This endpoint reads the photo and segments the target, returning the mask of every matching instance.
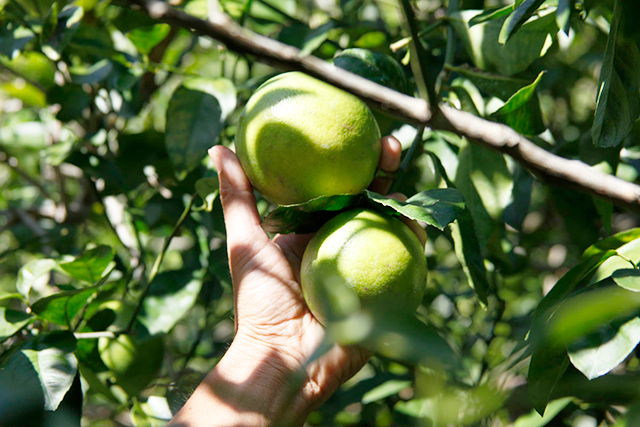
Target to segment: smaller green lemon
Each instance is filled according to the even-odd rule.
[[[116,382],[131,396],[137,395],[141,391],[156,377],[162,365],[164,345],[160,337],[153,338],[141,341],[129,335],[123,334],[114,339],[106,338],[99,338],[98,347],[101,359],[114,375]]]
[[[252,185],[268,200],[281,206],[302,203],[314,198],[342,194],[357,194],[366,188],[374,178],[381,152],[380,132],[375,119],[368,107],[356,97],[321,81],[299,72],[290,72],[273,77],[257,89],[248,101],[240,117],[235,139],[236,153]]]
[[[367,209],[354,209],[340,214],[325,224],[311,240],[304,253],[301,268],[301,282],[304,298],[315,317],[323,324],[328,320],[348,315],[354,309],[349,300],[354,294],[358,301],[358,305],[376,318],[387,316],[404,316],[413,314],[420,303],[425,291],[427,275],[426,262],[422,245],[410,228],[397,218]]]

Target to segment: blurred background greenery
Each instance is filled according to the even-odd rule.
[[[263,81],[281,71],[182,28],[157,22],[125,1],[0,0],[0,425],[68,426],[164,425],[224,353],[234,334],[233,306],[216,172],[204,154],[212,144],[232,145],[238,117],[246,100]],[[414,127],[376,111],[383,133],[394,133],[402,143],[406,159],[394,187],[408,196],[434,188],[455,187],[465,196],[466,213],[444,231],[428,226],[427,260],[430,272],[427,293],[417,313],[420,326],[382,337],[388,342],[371,361],[308,419],[308,425],[582,427],[640,425],[638,341],[640,233],[636,215],[578,191],[542,184],[510,158],[474,145],[450,133]],[[633,23],[638,7],[633,0],[581,1],[418,0],[411,4],[428,68],[426,76],[413,76],[408,27],[398,2],[387,0],[171,0],[171,5],[203,20],[216,5],[244,28],[290,45],[404,93],[417,95],[419,81],[433,81],[440,101],[488,119],[505,123],[548,150],[635,183],[640,165],[640,76],[639,34]],[[437,349],[445,340],[456,356],[444,366]],[[265,200],[257,199],[262,215],[273,209]]]

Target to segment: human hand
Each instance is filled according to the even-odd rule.
[[[174,419],[174,425],[204,425],[205,418],[199,418],[198,407],[211,408],[213,404],[218,404],[214,419],[207,411],[206,425],[301,425],[308,414],[330,396],[343,383],[357,372],[368,360],[370,353],[362,348],[336,345],[319,359],[307,365],[309,359],[323,340],[325,331],[306,306],[299,283],[300,265],[303,252],[312,235],[279,235],[271,240],[262,228],[251,185],[234,153],[224,147],[216,146],[209,151],[220,178],[220,194],[224,212],[230,266],[233,283],[236,320],[236,333],[233,343],[223,358]],[[383,137],[379,169],[394,173],[398,168],[401,151],[400,143],[394,137]],[[377,177],[369,188],[381,194],[389,190],[391,180]],[[425,242],[424,230],[418,227],[416,231]]]

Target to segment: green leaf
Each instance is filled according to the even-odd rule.
[[[605,325],[622,318],[628,319],[631,315],[636,314],[640,304],[640,293],[624,289],[615,285],[611,279],[607,279],[593,290],[589,288],[566,300],[558,307],[548,324],[546,334],[549,340],[565,345],[598,330]]]
[[[80,85],[72,84],[67,84],[64,86],[55,86],[47,92],[47,97],[46,99],[49,104],[60,104],[60,110],[56,116],[59,120],[66,122],[79,119],[82,115],[83,111],[91,105],[91,97]]]
[[[640,50],[636,42],[625,38],[619,33],[622,19],[622,7],[620,1],[616,1],[608,40],[600,75],[597,102],[595,117],[591,132],[594,144],[598,147],[610,147],[617,146],[631,132],[633,125],[640,114]]]
[[[32,310],[40,318],[59,325],[71,326],[71,321],[82,309],[90,297],[97,291],[100,286],[93,286],[87,288],[64,291],[40,299],[32,305]]]
[[[333,61],[335,66],[346,70],[382,85],[406,94],[410,94],[411,90],[402,66],[396,60],[389,56],[382,53],[360,48],[346,49],[336,55]]]
[[[556,21],[558,28],[562,30],[565,34],[569,34],[571,20],[571,15],[575,5],[575,0],[558,0],[558,6],[556,12]]]
[[[363,395],[362,399],[362,403],[364,405],[384,399],[390,396],[396,395],[396,394],[412,385],[412,381],[404,380],[391,379],[378,386],[373,388]]]
[[[58,16],[57,20],[57,24],[53,33],[42,46],[42,51],[47,57],[53,61],[60,60],[62,52],[71,41],[78,30],[82,19],[84,15],[84,11],[82,7],[78,6],[66,6]]]
[[[4,55],[11,59],[15,58],[20,51],[35,37],[31,31],[20,27],[12,29],[0,28],[0,55]]]
[[[204,177],[199,179],[195,184],[195,189],[198,194],[203,200],[205,209],[207,212],[211,212],[213,208],[213,204],[219,194],[219,180],[217,176],[212,176],[210,177]]]
[[[528,84],[528,80],[504,76],[471,69],[463,66],[459,67],[449,66],[448,69],[465,77],[471,81],[477,88],[489,95],[494,96],[506,102],[510,98],[517,92]]]
[[[471,26],[468,23],[476,16],[483,12],[479,10],[465,10],[452,13],[448,15],[449,21],[459,37],[461,43],[465,48],[477,68],[507,76],[511,76],[526,70],[530,64],[545,55],[552,44],[557,30],[553,8],[544,9],[526,22],[507,44],[498,43],[498,36],[504,21],[503,17]]]
[[[630,291],[636,292],[640,292],[640,270],[633,268],[629,269],[622,269],[618,270],[613,273],[612,277],[615,283],[619,286]]]
[[[640,318],[634,317],[621,325],[617,324],[606,325],[598,331],[576,342],[569,347],[569,357],[572,364],[590,380],[605,375],[625,360],[628,355],[635,349],[640,340]]]
[[[342,210],[353,206],[361,200],[362,195],[335,195],[337,196],[322,197],[314,199],[302,204],[286,206],[279,206],[268,214],[264,219],[262,225],[263,229],[270,233],[280,233],[282,234],[293,233],[303,234],[317,231],[323,224],[336,215]]]
[[[175,91],[169,103],[167,114],[165,140],[168,153],[177,175],[179,179],[184,179],[188,173],[201,163],[209,148],[216,144],[223,127],[222,116],[222,111],[219,101],[211,94],[201,91],[192,90],[182,86]]]
[[[506,124],[518,132],[524,135],[537,135],[541,133],[546,129],[542,117],[539,100],[537,95],[536,88],[545,72],[541,72],[533,83],[520,89],[512,96],[508,100],[502,107],[491,115],[492,118]]]
[[[231,80],[224,78],[213,79],[198,77],[192,77],[184,80],[182,85],[188,89],[204,92],[209,94],[217,99],[220,105],[222,112],[222,118],[223,122],[235,109],[237,104],[237,94],[235,86]]]
[[[404,202],[369,191],[365,189],[365,194],[368,200],[391,208],[397,212],[411,219],[423,221],[441,230],[456,219],[456,217],[465,209],[464,199],[460,193],[456,189],[449,188],[445,189],[436,189],[424,191],[413,196]]]
[[[489,21],[507,16],[512,13],[514,9],[514,5],[510,5],[500,8],[494,8],[485,10],[481,13],[473,17],[469,22],[469,27]]]
[[[485,103],[481,93],[475,85],[470,80],[463,77],[458,77],[451,82],[451,91],[449,96],[452,101],[456,96],[460,104],[460,109],[471,113],[477,116],[484,116],[485,110]]]
[[[59,263],[59,267],[72,278],[88,283],[93,284],[103,277],[106,269],[113,260],[115,255],[113,248],[105,245],[101,245],[84,252],[73,261]]]
[[[546,0],[526,0],[517,7],[505,21],[501,29],[498,40],[500,44],[505,44],[518,30],[534,13],[542,4]]]
[[[541,416],[545,416],[545,410],[549,401],[552,392],[569,365],[570,361],[565,346],[549,345],[541,346],[534,349],[528,371],[528,393],[531,401],[535,409]]]
[[[127,33],[127,37],[132,42],[139,52],[145,55],[149,54],[149,52],[169,34],[171,28],[168,24],[160,23],[148,28],[137,28]]]
[[[415,399],[407,401],[400,401],[394,406],[394,410],[412,417],[430,419],[434,426],[455,426],[473,425],[492,414],[500,408],[508,396],[487,383],[474,388],[466,389],[450,387],[433,397]]]
[[[163,272],[156,277],[150,290],[143,303],[143,309],[138,319],[147,329],[150,335],[169,333],[173,328],[193,307],[202,287],[203,281],[203,276],[202,272],[193,273],[187,270]]]
[[[458,215],[457,221],[451,225],[452,235],[454,241],[455,253],[460,263],[467,278],[469,286],[474,290],[480,302],[486,306],[488,303],[488,296],[490,292],[490,287],[480,245],[477,237],[473,220],[469,212],[466,208],[463,212]]]
[[[25,312],[11,309],[6,307],[0,306],[0,342],[1,342],[12,336],[19,331],[33,320],[34,316]]]
[[[619,247],[615,252],[621,256],[610,258],[600,265],[589,280],[589,284],[594,284],[610,277],[618,270],[632,267],[631,263],[627,260],[633,261],[637,265],[640,261],[640,239],[635,239]]]
[[[20,268],[16,285],[16,290],[23,296],[26,301],[34,301],[43,295],[41,290],[42,284],[48,284],[49,274],[57,265],[56,261],[49,259],[37,259],[29,262]]]
[[[77,361],[73,353],[76,346],[76,341],[72,333],[63,331],[44,334],[29,341],[9,357],[0,373],[0,382],[5,383],[9,381],[15,384],[21,385],[35,381],[39,381],[44,397],[44,409],[48,411],[56,410],[73,383],[77,370]]]
[[[533,347],[528,376],[529,384],[529,395],[536,411],[543,416],[552,391],[564,373],[570,362],[564,345],[560,345],[547,337],[547,324],[559,306],[579,284],[608,259],[616,255],[615,251],[610,250],[602,253],[598,253],[586,259],[564,275],[538,305],[533,316],[529,340]]]
[[[549,424],[563,409],[569,405],[573,399],[572,397],[563,398],[555,400],[549,403],[544,413],[544,417],[540,416],[537,412],[533,411],[521,416],[514,422],[513,427],[543,427]]]
[[[595,243],[586,249],[582,255],[582,259],[588,258],[598,253],[605,252],[609,250],[615,250],[630,242],[640,238],[640,228],[635,228],[623,231]]]
[[[111,61],[107,59],[103,59],[90,66],[79,65],[71,68],[69,70],[73,83],[78,85],[99,83],[107,78],[113,70],[113,66]]]

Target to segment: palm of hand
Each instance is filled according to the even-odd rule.
[[[311,235],[280,235],[271,240],[261,227],[250,183],[233,153],[221,147],[217,147],[211,152],[220,176],[220,192],[224,209],[230,263],[233,282],[236,312],[236,339],[246,340],[270,350],[274,364],[282,364],[282,369],[289,370],[306,369],[306,377],[302,385],[302,398],[307,404],[313,402],[315,406],[324,400],[365,364],[370,355],[367,351],[354,347],[335,346],[327,353],[309,365],[305,365],[322,341],[325,334],[324,328],[312,315],[305,303],[299,282],[299,274],[302,255]],[[383,138],[383,156],[380,167],[391,172],[395,171],[399,162],[400,152],[399,142],[391,138]],[[381,192],[387,191],[388,183],[374,182],[375,189]]]

